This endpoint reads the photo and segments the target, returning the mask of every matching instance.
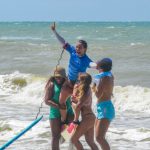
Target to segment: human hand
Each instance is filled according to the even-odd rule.
[[[96,92],[96,83],[93,83],[92,87],[92,91],[95,92]]]
[[[71,95],[71,99],[76,99],[76,96],[75,95]]]
[[[55,31],[56,26],[55,23],[55,21],[52,26],[51,24],[51,30],[54,31]]]
[[[72,95],[71,98],[71,102],[75,103],[75,105],[78,101],[76,98],[76,96]]]
[[[91,67],[89,68],[97,69],[98,71],[97,63],[93,62],[90,62],[89,66]]]

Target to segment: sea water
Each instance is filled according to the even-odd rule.
[[[56,25],[57,31],[64,37],[66,41],[73,45],[80,39],[86,40],[88,44],[87,54],[95,61],[105,57],[110,57],[113,61],[113,67],[112,71],[115,78],[115,85],[112,100],[116,110],[116,117],[111,124],[106,136],[112,150],[130,150],[134,149],[139,150],[150,150],[150,41],[150,22],[57,22]],[[44,96],[44,87],[48,78],[53,74],[53,69],[57,64],[62,50],[61,46],[50,29],[50,22],[2,22],[0,25],[0,146],[22,130],[34,120]],[[44,104],[40,112],[45,116],[40,122],[18,140],[7,148],[11,150],[31,150],[35,149],[40,150],[49,150],[51,146],[51,135],[48,117],[49,111],[49,107]],[[65,51],[61,60],[60,65],[65,67],[67,71],[69,56],[69,54]],[[69,143],[65,143],[61,146],[61,150],[67,150]],[[82,136],[81,141],[86,149],[90,149]],[[95,70],[88,69],[87,71],[92,75],[99,73]],[[93,110],[95,113],[95,107],[96,99],[93,94]]]

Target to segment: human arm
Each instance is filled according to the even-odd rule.
[[[47,87],[46,86],[44,100],[46,105],[56,107],[54,108],[59,108],[59,104],[56,104],[52,99],[53,94],[53,90],[54,86],[52,82],[50,82]]]
[[[74,118],[73,122],[78,122],[80,114],[80,108],[81,110],[80,105],[81,104],[72,102],[72,106],[74,113]]]
[[[94,93],[96,92],[96,83],[92,83],[92,84],[91,88]]]
[[[87,60],[88,68],[97,69],[97,63],[96,63],[91,60],[92,59],[87,56]]]
[[[78,122],[79,117],[81,112],[81,110],[85,103],[85,101],[87,98],[87,94],[83,95],[80,99],[75,99],[78,97],[72,97],[72,107],[74,111],[74,122]]]
[[[55,35],[58,40],[62,45],[64,47],[66,43],[63,37],[62,37],[57,33],[56,28],[55,21],[53,25],[51,25],[51,29]]]
[[[98,99],[100,99],[103,95],[104,93],[107,89],[108,85],[108,77],[105,77],[101,78],[97,87],[96,86],[95,94]]]
[[[89,64],[89,68],[96,69],[97,69],[97,64],[94,62],[90,62]]]

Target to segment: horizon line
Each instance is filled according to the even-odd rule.
[[[48,23],[56,22],[65,23],[70,23],[68,22],[77,23],[97,23],[104,22],[102,23],[107,22],[105,23],[109,22],[116,23],[121,23],[130,22],[128,23],[132,22],[130,23],[143,22],[150,22],[150,21],[146,20],[148,21],[145,20],[141,21],[37,21],[26,20],[22,21],[0,21],[0,23],[15,23],[28,22],[32,22],[39,23],[37,22],[41,23],[39,22]]]

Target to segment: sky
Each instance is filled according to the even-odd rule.
[[[150,0],[52,0],[0,0],[0,22],[3,21],[57,21],[150,21]]]

